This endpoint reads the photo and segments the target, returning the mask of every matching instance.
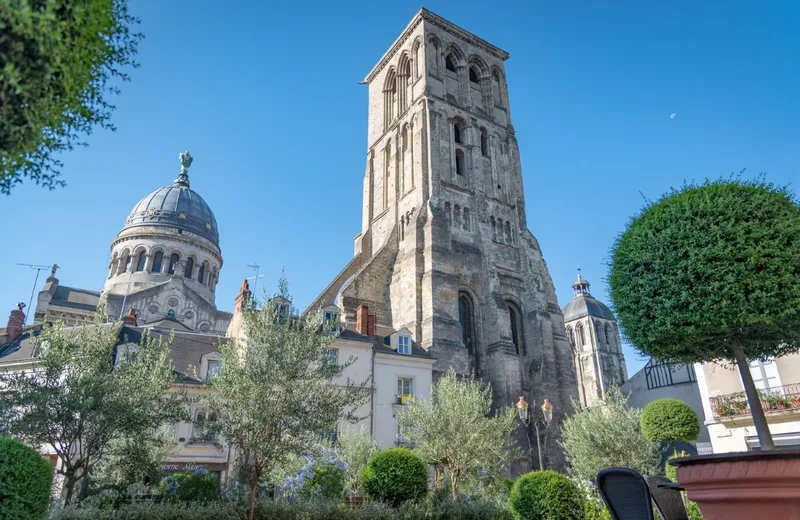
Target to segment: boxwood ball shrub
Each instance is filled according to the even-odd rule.
[[[665,442],[674,445],[676,441],[693,441],[698,438],[700,431],[700,419],[692,407],[678,399],[664,398],[649,402],[643,409],[640,420],[641,429],[646,438],[652,442]]]
[[[0,436],[0,520],[35,520],[45,518],[49,507],[52,478],[52,470],[50,466],[37,451],[14,439]]]
[[[426,494],[428,478],[424,461],[417,455],[407,448],[392,448],[376,454],[372,456],[363,471],[362,477],[364,490],[369,498],[382,501],[397,506],[406,501],[420,499]]]
[[[509,503],[516,520],[583,520],[585,516],[584,509],[584,496],[578,486],[565,476],[552,470],[533,471],[518,478],[514,484],[509,495]]]

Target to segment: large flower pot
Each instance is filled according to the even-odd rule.
[[[677,482],[686,490],[688,499],[697,503],[705,520],[737,520],[741,519],[800,520],[800,450],[746,452],[688,457],[672,459],[669,463],[677,467]]]

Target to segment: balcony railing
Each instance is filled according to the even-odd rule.
[[[760,401],[765,412],[776,412],[784,410],[795,410],[800,411],[800,383],[795,383],[782,386],[759,390]],[[709,398],[714,418],[724,418],[751,414],[744,392]]]

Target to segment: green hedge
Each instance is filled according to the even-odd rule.
[[[255,520],[513,520],[511,513],[491,503],[437,502],[428,500],[420,502],[408,502],[396,508],[380,502],[364,503],[359,509],[350,509],[342,502],[302,502],[298,504],[275,502],[258,502],[256,510]],[[72,506],[54,515],[51,520],[243,520],[247,517],[247,505],[243,503],[222,502],[212,503],[186,502],[164,502],[159,504],[151,502],[140,502],[127,505],[118,509],[110,508],[77,508]]]
[[[6,437],[0,437],[0,520],[35,520],[45,518],[49,507],[52,478],[52,470],[50,466],[37,451],[14,439]]]
[[[369,498],[384,502],[394,506],[397,506],[406,501],[419,499],[425,496],[427,489],[428,477],[424,461],[412,451],[405,448],[392,448],[372,456],[362,474],[363,488]]]
[[[518,478],[511,490],[509,497],[509,502],[515,518],[519,520],[584,520],[584,497],[579,488],[565,476],[552,470],[533,471]]]

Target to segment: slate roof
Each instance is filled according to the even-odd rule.
[[[585,316],[597,317],[602,319],[615,320],[614,316],[612,312],[605,304],[594,298],[589,294],[578,294],[564,307],[563,312],[565,323]]]
[[[90,311],[96,311],[100,296],[100,292],[64,286],[58,286],[55,291],[49,305],[53,305]],[[95,304],[88,304],[70,301],[71,297],[80,295],[84,295],[89,297],[89,299],[95,300]]]

